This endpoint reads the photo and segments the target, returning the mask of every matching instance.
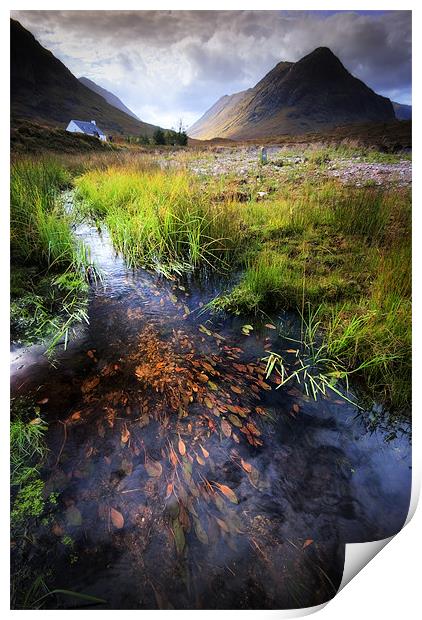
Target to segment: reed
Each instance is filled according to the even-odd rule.
[[[225,270],[241,239],[240,217],[230,203],[219,203],[199,185],[198,180],[184,171],[143,171],[111,167],[104,171],[91,171],[75,180],[82,213],[104,221],[109,230],[116,250],[122,254],[130,266],[142,266],[166,273],[186,271],[204,267]]]

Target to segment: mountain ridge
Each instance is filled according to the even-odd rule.
[[[392,101],[392,104],[394,109],[395,115],[398,120],[411,120],[412,118],[412,106],[407,104],[397,103],[399,102]]]
[[[201,118],[188,129],[188,136],[198,139],[228,138],[235,139],[245,139],[263,137],[279,134],[293,134],[310,132],[346,123],[374,121],[379,123],[395,119],[394,111],[390,100],[375,93],[361,81],[351,75],[329,48],[319,47],[295,63],[284,61],[280,62],[271,70],[252,88],[220,98]]]
[[[79,81],[64,64],[38,42],[33,35],[16,20],[11,19],[11,118],[12,126],[16,126],[22,118],[48,125],[65,128],[71,119],[95,120],[100,128],[108,134],[133,135],[152,135],[157,128],[156,126],[136,119],[119,109],[109,104],[104,97],[93,91]]]
[[[82,84],[94,92],[95,92],[104,98],[106,102],[129,115],[130,116],[139,121],[139,117],[126,106],[118,96],[104,88],[92,80],[84,76],[77,78]]]

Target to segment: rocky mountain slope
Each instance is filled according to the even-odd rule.
[[[336,56],[328,48],[320,47],[297,62],[280,62],[259,82],[253,88],[220,98],[188,131],[190,137],[200,139],[210,139],[218,137],[237,139],[248,139],[285,134],[296,134],[323,130],[335,126],[358,122],[383,122],[394,120],[395,114],[390,100],[375,93],[361,81],[351,75]]]
[[[33,35],[15,20],[11,20],[11,126],[18,126],[22,119],[26,119],[53,126],[65,128],[71,119],[86,120],[94,119],[102,130],[110,134],[151,135],[156,130],[155,126],[141,121],[108,103],[102,96],[88,88],[75,77],[60,60],[37,42]]]
[[[109,104],[122,111],[129,115],[137,120],[141,120],[121,101],[121,99],[109,91],[100,86],[93,81],[88,78],[82,76],[78,79],[82,84],[94,92],[95,92],[104,98]]]
[[[411,120],[412,118],[412,106],[410,105],[398,103],[393,101],[392,104],[394,109],[395,115],[398,120]]]

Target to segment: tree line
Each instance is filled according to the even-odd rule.
[[[131,144],[150,145],[159,145],[182,146],[187,145],[188,137],[185,131],[180,123],[179,129],[177,131],[173,129],[168,129],[164,130],[159,127],[155,130],[152,136],[143,135],[141,136],[127,136],[126,141]]]

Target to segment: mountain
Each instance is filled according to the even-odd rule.
[[[396,119],[401,120],[411,120],[412,118],[412,107],[411,105],[403,104],[395,102],[392,102],[393,108],[395,113]]]
[[[105,99],[107,103],[124,112],[137,120],[140,120],[119,98],[111,92],[103,88],[88,78],[82,76],[78,79],[82,84]]]
[[[393,107],[390,100],[375,93],[361,81],[351,75],[336,56],[327,47],[320,47],[297,62],[280,62],[259,82],[253,88],[220,98],[187,132],[190,137],[200,139],[211,139],[217,137],[237,139],[249,139],[286,134],[296,134],[322,130],[339,125],[353,123],[390,121],[395,119]]]
[[[11,124],[16,127],[23,118],[44,124],[65,128],[71,119],[86,120],[95,120],[100,128],[107,133],[128,135],[152,135],[157,127],[134,118],[125,112],[111,105],[102,96],[88,88],[75,77],[60,60],[39,44],[31,33],[15,20],[11,20]]]

